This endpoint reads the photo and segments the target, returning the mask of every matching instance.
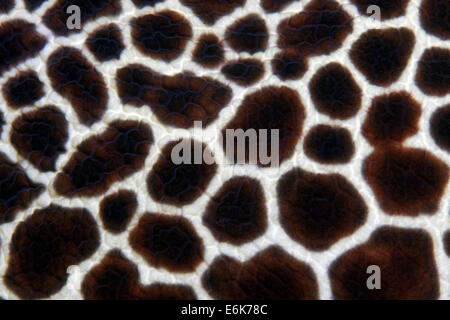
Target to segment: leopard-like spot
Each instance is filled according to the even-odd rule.
[[[447,40],[450,39],[450,3],[446,0],[423,0],[419,9],[421,26],[426,32],[435,36],[443,40]]]
[[[44,95],[43,84],[39,78],[36,72],[31,70],[28,70],[23,72],[19,72],[17,75],[9,79],[4,85],[2,89],[3,95],[6,101],[11,108],[17,109],[29,105],[31,105],[40,100]]]
[[[432,115],[430,121],[430,132],[433,139],[436,144],[441,148],[450,153],[450,104],[444,106],[437,109]]]
[[[125,231],[133,216],[134,215],[138,205],[136,195],[133,191],[122,189],[102,199],[100,203],[99,214],[101,218],[104,228],[113,234],[117,234]]]
[[[227,29],[225,34],[225,38],[230,47],[237,52],[247,52],[251,54],[265,50],[267,46],[269,36],[267,27],[265,21],[258,14],[251,14],[239,19],[231,24]]]
[[[450,50],[445,48],[434,47],[426,49],[419,60],[415,80],[418,87],[427,95],[443,97],[450,93]]]
[[[125,48],[123,41],[122,35],[119,28],[117,24],[111,23],[111,24],[97,28],[86,40],[86,45],[91,52],[98,60],[102,62],[111,60],[115,59],[119,59],[122,52]]]
[[[264,76],[265,70],[264,66],[262,62],[256,59],[238,59],[240,60],[228,61],[227,64],[220,70],[226,77],[228,79],[242,86],[250,86],[258,82]]]
[[[232,13],[235,9],[244,5],[247,0],[229,0],[225,1],[221,0],[179,0],[183,5],[189,7],[200,20],[205,24],[210,26],[214,24],[219,19]]]

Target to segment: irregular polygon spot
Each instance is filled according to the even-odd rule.
[[[137,201],[136,194],[129,190],[122,189],[102,199],[100,203],[99,214],[101,218],[103,225],[109,232],[117,234],[121,232],[125,231],[135,212],[138,204]]]
[[[318,162],[325,164],[341,164],[348,163],[351,159],[354,153],[354,149],[355,149],[351,134],[347,129],[339,127],[334,127],[326,125],[316,125],[309,131],[304,140],[304,149],[307,156]]]
[[[332,293],[335,299],[368,300],[410,300],[437,299],[439,295],[439,279],[433,252],[433,243],[431,237],[426,231],[419,229],[405,229],[388,226],[382,226],[374,231],[368,241],[346,252],[335,260],[329,268],[328,272],[331,282]],[[376,284],[376,277],[380,282],[380,287],[371,288]]]
[[[49,0],[24,0],[25,4],[27,10],[31,12],[35,10],[41,6],[44,2],[48,1]]]
[[[19,164],[11,162],[11,161],[5,154],[0,152],[0,224],[1,224],[13,221],[18,211],[29,207],[30,203],[40,195],[44,190],[44,185],[36,183],[29,178],[23,168]]]
[[[307,71],[308,65],[307,61],[299,56],[298,52],[294,49],[285,49],[275,55],[271,62],[273,73],[277,76],[282,80],[293,80],[300,79],[304,74]]]
[[[88,48],[97,59],[102,62],[120,58],[120,56],[125,47],[123,43],[122,35],[119,28],[117,24],[112,23],[98,28],[92,32],[86,40],[86,44]]]
[[[421,107],[417,101],[406,91],[399,91],[375,97],[372,102],[365,120],[362,126],[362,134],[374,147],[381,147],[392,144],[401,143],[407,138],[417,133],[419,129],[418,123],[421,113]]]
[[[137,266],[125,257],[119,249],[113,249],[106,254],[102,261],[91,269],[84,278],[81,287],[82,296],[87,300],[186,300],[196,299],[196,296],[192,288],[188,286],[175,284],[175,285],[164,284],[160,282],[145,286],[141,284],[139,273]]]
[[[443,40],[447,40],[450,39],[450,3],[446,0],[423,0],[419,9],[420,15],[420,22],[422,27],[426,32],[435,36]]]
[[[36,31],[36,26],[33,24],[21,19],[15,19],[4,22],[0,24],[0,46],[3,50],[0,50],[0,76],[7,70],[28,59],[34,57],[43,49],[47,42],[46,38]]]
[[[56,192],[66,197],[96,196],[105,193],[114,182],[121,181],[132,174],[138,171],[143,167],[145,159],[153,142],[153,135],[149,126],[142,122],[130,120],[116,120],[110,124],[102,133],[90,137],[83,141],[77,148],[75,152],[64,166],[62,172],[58,173],[54,182],[54,187]]]
[[[6,286],[21,298],[28,299],[46,298],[60,290],[66,283],[68,276],[67,267],[78,264],[86,259],[94,253],[100,244],[99,232],[95,220],[87,209],[79,208],[69,208],[51,205],[45,208],[37,210],[30,216],[16,227],[10,245],[10,254],[4,279]]]
[[[230,61],[220,70],[226,77],[228,79],[242,86],[249,86],[254,84],[258,82],[264,75],[265,70],[262,62],[256,59],[238,59],[240,60]]]
[[[226,153],[227,160],[231,163],[248,164],[256,164],[261,167],[273,166],[277,162],[281,163],[292,155],[295,147],[301,134],[305,115],[305,111],[299,95],[296,91],[285,86],[267,86],[245,97],[235,116],[222,130],[222,135],[224,140],[223,148]],[[266,138],[261,134],[260,130],[266,130]],[[250,137],[244,138],[239,133],[242,129],[242,133]],[[278,130],[278,141],[275,137],[276,130]],[[266,149],[260,146],[266,144]],[[238,146],[243,143],[244,148]],[[233,151],[231,155],[227,150]],[[227,135],[227,131],[232,133]]]
[[[442,97],[450,93],[450,50],[445,48],[433,47],[425,50],[418,63],[416,76],[415,78],[416,84],[425,94],[433,96],[438,96]]]
[[[40,80],[36,72],[31,70],[26,70],[28,71],[20,72],[15,76],[9,79],[4,85],[2,89],[3,94],[9,106],[15,109],[17,109],[27,105],[31,105],[41,99],[44,95],[43,84]]]
[[[15,5],[15,1],[13,0],[0,0],[0,13],[8,13]]]
[[[430,122],[430,132],[432,137],[437,145],[448,152],[450,152],[450,103],[436,110],[431,117]]]
[[[120,0],[57,0],[53,6],[47,9],[42,19],[43,23],[57,36],[67,36],[71,34],[81,32],[86,23],[104,16],[116,16],[122,11],[121,2]],[[78,6],[81,14],[80,20],[81,24],[81,28],[69,28],[67,24],[76,11],[67,10],[72,6]]]
[[[438,210],[440,201],[448,181],[449,174],[447,165],[431,153],[423,149],[395,147],[381,149],[375,149],[375,152],[365,159],[362,170],[364,178],[371,188],[377,200],[380,207],[389,215],[396,215],[417,216],[423,214],[429,215],[433,214]]]
[[[344,10],[340,4],[335,1],[325,0],[313,0],[300,12],[281,21],[278,27],[278,34],[279,36],[277,44],[282,49],[295,49],[302,60],[308,56],[313,56],[331,53],[340,47],[347,35],[351,33],[353,29],[351,16]]]
[[[227,29],[225,35],[225,39],[231,48],[238,52],[246,52],[253,54],[259,51],[263,51],[266,49],[269,35],[265,22],[258,14],[250,14],[233,22]]]
[[[192,38],[192,28],[189,22],[184,15],[170,10],[166,10],[138,17],[131,20],[131,35],[133,44],[144,54],[153,58],[169,62],[179,57],[183,52],[187,43]]]
[[[16,119],[12,124],[10,142],[20,155],[27,160],[40,171],[54,171],[56,162],[59,156],[66,151],[65,144],[68,139],[68,124],[64,114],[56,106],[46,106],[26,113]]]
[[[179,216],[172,216],[154,213],[145,213],[139,221],[138,225],[130,233],[129,240],[131,247],[136,251],[151,265],[157,268],[161,267],[173,272],[179,273],[193,272],[199,264],[203,261],[204,247],[201,239],[198,235],[195,229],[187,219]]]
[[[282,10],[293,2],[299,0],[260,0],[260,5],[264,10],[267,13],[274,13],[282,11]]]
[[[216,173],[217,167],[216,163],[208,164],[201,158],[199,162],[196,157],[211,153],[208,147],[199,141],[183,139],[181,140],[170,142],[163,147],[162,152],[147,178],[147,183],[148,191],[153,200],[181,207],[195,201],[205,190]],[[181,159],[173,159],[172,156],[178,157],[182,154]],[[178,165],[174,162],[180,162]]]
[[[372,29],[362,34],[357,41],[353,44],[349,54],[352,62],[361,73],[367,78],[370,83],[380,86],[387,87],[398,80],[403,72],[408,63],[415,44],[415,36],[412,30],[403,27],[403,28]]]
[[[164,0],[132,0],[132,1],[136,7],[141,8],[149,6],[153,6],[152,7],[159,3],[166,1]]]
[[[207,25],[212,25],[219,19],[224,16],[231,14],[236,8],[244,5],[247,0],[229,0],[225,1],[221,0],[180,0],[181,3],[186,6],[189,7],[200,20]]]
[[[368,16],[372,16],[374,14],[373,10],[368,12],[368,8],[375,5],[379,7],[380,11],[380,17],[382,21],[399,17],[405,15],[406,9],[409,3],[409,0],[350,0],[357,7],[360,14]]]
[[[216,35],[211,33],[207,33],[200,36],[197,44],[193,52],[192,57],[195,62],[207,68],[213,68],[219,66],[223,62],[224,58],[224,51],[223,46],[219,39]]]
[[[156,72],[142,65],[134,64],[122,68],[117,71],[116,78],[118,93],[123,104],[129,103],[137,107],[148,105],[161,122],[168,125],[183,128],[189,128],[193,126],[195,121],[201,121],[203,128],[207,126],[217,118],[220,110],[228,104],[232,96],[232,90],[227,86],[218,81],[208,77],[198,77],[191,73],[187,72],[180,73],[172,76],[167,76]]]
[[[71,47],[61,47],[52,53],[47,61],[47,73],[54,90],[68,100],[76,113],[80,122],[86,126],[90,126],[101,119],[106,109],[108,100],[108,93],[106,84],[103,77],[97,70],[84,56],[79,50]]]
[[[262,235],[267,228],[267,211],[265,203],[265,198],[261,184],[255,179],[243,176],[238,176],[227,181],[210,200],[203,216],[203,224],[206,225],[213,235],[219,241],[239,245],[252,241]]]
[[[318,70],[309,83],[309,88],[313,102],[318,111],[334,119],[338,119],[343,120],[348,119],[356,115],[361,106],[362,96],[362,91],[347,68],[337,63],[331,63]]]
[[[228,300],[305,300],[318,299],[319,295],[318,288],[317,279],[311,267],[305,263],[297,260],[286,252],[280,246],[271,246],[264,250],[259,252],[252,258],[242,263],[226,255],[222,255],[214,259],[212,263],[202,276],[202,284],[206,291],[215,299]]]
[[[294,168],[280,178],[277,187],[278,202],[280,210],[280,224],[289,236],[310,250],[317,251],[324,251],[341,239],[352,234],[365,223],[368,209],[362,197],[354,186],[340,174],[317,174],[309,173],[299,168]]]

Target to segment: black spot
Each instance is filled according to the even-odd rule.
[[[430,120],[430,132],[432,137],[437,145],[448,152],[450,152],[450,104],[442,107],[435,111],[432,116]]]
[[[357,6],[358,10],[361,15],[372,16],[374,12],[367,12],[367,8],[373,5],[377,5],[380,9],[381,21],[396,18],[405,15],[406,9],[409,3],[409,0],[351,0],[352,3]]]
[[[350,132],[346,129],[338,127],[334,127],[326,125],[317,125],[310,130],[306,136],[304,142],[304,149],[307,156],[318,162],[326,164],[339,164],[348,163],[351,159],[354,153],[354,146]]]
[[[293,2],[299,0],[260,0],[260,4],[266,13],[274,13],[282,11],[282,10]]]
[[[140,219],[138,225],[131,231],[129,239],[130,245],[135,250],[151,265],[157,268],[161,267],[173,272],[193,272],[199,264],[203,261],[204,247],[201,239],[187,219],[179,216],[172,216],[154,213],[147,213]]]
[[[244,5],[247,0],[229,0],[225,1],[221,0],[180,0],[181,3],[186,6],[189,7],[200,20],[207,25],[212,25],[219,19],[224,16],[231,14],[236,8]]]
[[[28,208],[32,201],[34,201],[44,190],[44,186],[33,181],[29,178],[23,168],[19,164],[11,162],[9,158],[5,154],[0,152],[0,224],[1,224],[13,221],[18,211]]]
[[[184,16],[174,11],[166,10],[151,14],[146,15],[131,20],[130,24],[132,29],[131,34],[133,43],[142,53],[151,57],[151,58],[158,59],[169,62],[179,57],[183,52],[187,43],[192,38],[192,29],[190,24]]]
[[[35,10],[40,7],[43,3],[47,1],[48,0],[24,0],[27,10],[31,12]]]
[[[15,1],[13,0],[0,0],[0,13],[8,13],[15,5]]]
[[[125,47],[123,43],[122,36],[119,27],[115,24],[109,24],[109,25],[101,27],[97,29],[87,38],[86,43],[88,48],[96,58],[100,61],[106,61],[115,59],[119,59],[122,52]]]
[[[66,197],[95,196],[105,193],[114,182],[121,181],[132,174],[142,169],[146,157],[153,142],[153,136],[150,128],[146,123],[129,120],[116,120],[107,127],[102,133],[90,137],[82,142],[77,148],[75,152],[63,167],[62,172],[58,173],[55,180],[54,185],[56,192]]]
[[[107,87],[103,77],[97,70],[83,55],[78,49],[67,47],[61,47],[52,53],[47,62],[47,73],[53,89],[65,98],[69,100],[77,115],[80,122],[85,125],[90,126],[101,119],[107,107],[108,95]]]
[[[232,92],[230,88],[218,81],[208,77],[198,77],[191,73],[187,72],[181,73],[171,76],[167,76],[156,72],[142,65],[137,64],[133,64],[118,70],[116,76],[119,97],[120,97],[123,104],[129,103],[137,107],[148,105],[161,122],[167,125],[184,128],[188,128],[193,126],[195,121],[201,121],[203,126],[206,127],[217,118],[220,110],[228,104],[232,96]]]
[[[432,239],[426,231],[419,229],[404,229],[396,227],[384,226],[374,231],[368,241],[346,252],[333,262],[328,271],[331,282],[332,293],[335,299],[362,300],[420,300],[437,299],[439,295],[439,279],[433,252],[433,246]],[[373,283],[367,278],[376,273],[367,271],[369,266],[379,266],[381,287],[377,289],[369,289],[367,283]]]
[[[409,148],[392,147],[385,149],[377,149],[363,162],[363,175],[375,195],[379,205],[387,214],[394,215],[398,215],[417,216],[421,214],[434,214],[438,209],[440,201],[448,181],[449,172],[447,165],[442,161],[426,150]]]
[[[263,76],[265,71],[263,63],[256,59],[241,59],[234,61],[229,61],[220,71],[225,74],[226,78],[237,83],[242,86],[249,86],[254,84],[258,82]]]
[[[192,300],[197,298],[191,287],[182,285],[171,285],[160,283],[156,283],[144,286],[141,282],[137,266],[125,257],[119,249],[115,249],[108,252],[99,264],[93,267],[87,274],[83,280],[81,290],[84,298],[88,300],[186,300]]]
[[[68,277],[67,268],[72,265],[76,265],[90,257],[96,250],[100,244],[99,233],[95,220],[88,210],[80,208],[67,208],[54,205],[38,210],[17,226],[12,237],[8,265],[4,280],[8,288],[23,299],[30,299],[45,298],[59,291],[66,283]]]
[[[387,87],[399,79],[409,61],[415,42],[414,32],[407,28],[388,28],[384,29],[372,29],[362,34],[358,40],[353,44],[349,54],[353,63],[360,72],[373,84],[380,86]]]
[[[380,147],[395,143],[401,143],[407,138],[417,133],[419,129],[418,123],[421,113],[421,106],[410,94],[405,91],[401,91],[379,96],[374,98],[362,127],[362,134],[373,146]]]
[[[263,51],[266,49],[269,35],[265,22],[258,14],[250,14],[240,19],[239,19],[227,28],[225,38],[231,48],[238,52],[248,52],[253,54],[259,51]]]
[[[267,212],[265,204],[265,198],[261,184],[255,179],[243,176],[241,177],[235,177],[227,181],[211,199],[203,216],[203,222],[209,229],[218,241],[239,245],[252,241],[262,235],[267,228]]]
[[[147,178],[147,184],[149,193],[154,200],[159,202],[166,203],[177,206],[182,206],[193,202],[203,193],[216,172],[218,166],[214,163],[209,165],[203,159],[199,165],[193,155],[199,150],[202,155],[209,151],[205,144],[192,140],[180,140],[169,143],[165,145],[159,158]],[[179,164],[175,164],[172,160],[172,149],[177,146],[182,147],[182,149],[174,152],[177,156],[182,154],[183,162]]]
[[[446,0],[423,0],[419,9],[420,15],[420,20],[422,28],[427,32],[443,40],[447,40],[450,39],[450,3]]]
[[[195,62],[207,68],[213,68],[219,66],[223,62],[224,58],[224,50],[222,45],[218,37],[214,34],[210,33],[201,35],[195,48],[192,57]]]
[[[20,155],[27,160],[40,171],[55,171],[55,164],[59,156],[66,151],[65,145],[68,139],[68,124],[66,119],[64,113],[54,106],[46,106],[27,113],[19,117],[13,122],[11,130],[11,143]]]
[[[443,239],[444,243],[444,247],[445,251],[450,258],[450,229],[449,231],[445,231],[447,232],[445,233]]]
[[[31,105],[41,99],[44,95],[43,84],[40,80],[36,72],[29,70],[30,71],[21,72],[17,75],[7,81],[3,87],[2,91],[6,101],[12,108],[16,109],[27,105]]]
[[[137,208],[138,203],[137,202],[136,195],[134,192],[127,190],[119,190],[119,191],[104,198],[100,203],[100,216],[102,220],[103,225],[109,232],[117,234],[125,231],[135,212]]]
[[[299,57],[297,51],[292,49],[286,49],[276,54],[271,62],[273,73],[277,76],[282,80],[293,80],[300,79],[304,74],[307,71],[308,65],[307,61]]]
[[[227,300],[310,300],[319,298],[317,279],[311,267],[305,263],[297,260],[286,252],[280,246],[271,246],[255,255],[251,260],[241,263],[230,257],[223,255],[216,258],[202,276],[202,285],[211,296],[216,299]]]
[[[436,47],[432,47],[432,48],[425,50],[418,63],[416,78],[415,77],[416,84],[425,94],[435,96],[444,96],[450,93],[450,50],[448,49]]]
[[[164,0],[132,0],[135,6],[137,6],[139,8],[147,7],[148,6],[152,6],[152,7],[159,3],[166,1]]]
[[[278,130],[279,138],[279,147],[277,151],[279,156],[279,163],[281,163],[292,155],[295,147],[301,135],[305,113],[303,105],[297,92],[285,86],[280,87],[272,86],[268,86],[246,96],[239,107],[236,116],[223,128],[222,135],[225,140],[223,144],[223,148],[226,153],[227,147],[227,143],[232,141],[226,141],[226,129],[241,129],[245,132],[252,129],[256,131],[255,135],[261,137],[259,133],[259,129],[266,129],[267,137],[267,152],[260,151],[260,143],[254,142],[257,146],[255,149],[251,139],[245,139],[245,152],[241,156],[238,147],[238,138],[234,134],[234,156],[229,154],[226,155],[228,161],[232,163],[245,164],[243,163],[256,164],[261,167],[276,166],[273,157],[277,155],[272,153],[272,142],[273,130]],[[252,155],[251,150],[258,154]],[[263,159],[266,153],[268,159]]]
[[[20,19],[14,19],[0,24],[0,49],[0,76],[7,70],[14,67],[20,63],[37,55],[45,46],[47,42],[45,37],[36,31],[35,25]]]
[[[277,186],[278,203],[280,210],[280,224],[289,236],[310,250],[317,251],[324,251],[341,239],[352,234],[365,223],[368,209],[362,197],[354,186],[340,174],[317,174],[309,173],[297,167],[282,176]]]
[[[309,83],[309,88],[313,102],[318,111],[334,119],[345,120],[355,116],[361,107],[362,91],[347,68],[337,63],[331,63],[318,70]]]
[[[43,23],[57,36],[67,36],[71,34],[81,32],[85,24],[100,17],[115,16],[121,13],[122,9],[120,0],[58,0],[53,6],[47,9],[42,19]],[[81,29],[76,28],[70,29],[67,26],[68,19],[74,14],[74,11],[67,12],[67,9],[74,4],[80,8],[81,18]]]

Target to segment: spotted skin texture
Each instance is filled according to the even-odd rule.
[[[249,86],[254,84],[258,82],[264,75],[264,66],[259,60],[253,59],[241,59],[237,61],[231,61],[223,67],[221,71],[226,77],[228,79],[242,86]]]
[[[424,52],[419,61],[416,76],[416,84],[425,94],[442,97],[450,93],[450,50],[448,49],[436,47],[432,47],[424,51]]]
[[[87,46],[92,53],[98,60],[102,62],[120,58],[120,56],[125,47],[124,46],[122,36],[119,27],[115,24],[109,24],[109,25],[96,29],[89,37],[86,42]]]
[[[421,2],[420,13],[420,20],[422,28],[427,32],[443,40],[447,40],[450,39],[450,22],[449,18],[450,12],[450,4],[445,0],[425,0]]]
[[[253,54],[260,51],[264,51],[266,49],[268,40],[268,31],[264,20],[256,14],[250,14],[238,20],[228,27],[226,31],[225,38],[231,48],[238,52],[246,52]]]
[[[223,46],[219,39],[215,34],[210,33],[201,35],[195,48],[193,52],[193,60],[197,63],[207,68],[214,68],[219,66],[223,62],[224,58],[224,51]]]
[[[112,233],[117,234],[125,231],[137,208],[138,203],[134,192],[127,190],[119,190],[119,191],[106,197],[101,201],[99,210],[103,225],[105,229]]]
[[[22,72],[15,76],[9,79],[2,89],[3,95],[9,106],[15,109],[23,107],[27,105],[31,105],[41,99],[44,95],[43,84],[39,78],[36,72],[31,70]]]

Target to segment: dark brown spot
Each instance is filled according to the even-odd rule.
[[[318,70],[309,83],[309,88],[313,102],[318,111],[334,119],[345,120],[355,116],[361,107],[362,91],[347,68],[337,63],[331,63]]]
[[[226,130],[231,129],[235,130],[240,129],[248,133],[251,129],[255,130],[255,136],[259,135],[259,139],[262,140],[259,129],[267,129],[267,139],[264,139],[263,143],[267,142],[267,152],[262,151],[259,144],[255,142],[257,148],[250,139],[245,139],[245,151],[242,157],[238,151],[244,151],[237,148],[239,142],[236,135],[231,135],[234,142],[234,155],[227,155],[228,161],[236,163],[256,163],[261,167],[274,165],[265,160],[274,160],[269,158],[275,156],[272,149],[272,140],[273,130],[279,130],[279,150],[275,150],[279,155],[279,162],[281,163],[292,155],[299,138],[301,135],[305,113],[303,105],[297,92],[285,86],[280,87],[272,86],[268,86],[245,97],[237,112],[236,116],[227,124],[223,130],[222,134],[225,140],[223,147],[226,153],[228,143]],[[249,152],[253,149],[257,151],[257,155],[253,155]],[[266,153],[268,159],[264,159],[264,153]]]
[[[307,70],[308,64],[306,60],[299,57],[299,55],[295,49],[285,49],[278,53],[271,62],[273,73],[277,76],[282,80],[293,80],[300,79],[304,74]]]
[[[266,13],[273,13],[282,11],[282,10],[293,2],[299,0],[260,0],[260,4]]]
[[[199,161],[193,156],[197,153],[206,154],[209,150],[206,145],[194,140],[177,140],[169,143],[165,145],[159,158],[147,178],[147,185],[149,193],[154,200],[159,202],[166,203],[177,206],[182,206],[193,202],[204,192],[217,170],[217,165],[214,163],[209,165],[204,161]],[[174,152],[178,156],[183,157],[181,164],[175,164],[172,160],[172,150],[177,147]]]
[[[103,77],[97,70],[83,55],[78,49],[67,47],[61,47],[52,53],[47,62],[47,73],[53,87],[60,95],[69,100],[77,115],[80,122],[85,125],[89,126],[101,119],[107,107],[108,97],[107,87]]]
[[[67,268],[72,265],[76,265],[90,257],[96,250],[100,243],[99,234],[96,222],[87,209],[78,208],[67,208],[54,205],[38,210],[17,226],[12,237],[8,267],[4,280],[8,288],[23,299],[45,298],[59,291],[66,283],[68,277]]]
[[[8,13],[15,5],[15,1],[13,0],[0,0],[0,13]]]
[[[108,252],[99,264],[93,267],[85,277],[82,283],[81,290],[84,298],[88,300],[186,300],[196,299],[196,296],[191,287],[182,285],[171,285],[160,283],[156,283],[144,286],[141,284],[138,270],[135,264],[128,260],[119,249],[115,249]]]
[[[418,63],[416,78],[415,77],[416,84],[425,94],[442,97],[450,93],[450,50],[448,49],[436,47],[432,47],[424,52]]]
[[[397,81],[400,77],[409,61],[415,42],[414,32],[407,28],[387,28],[385,29],[372,29],[362,34],[358,40],[353,44],[349,54],[353,63],[360,72],[373,84],[380,86],[386,87]]]
[[[7,70],[14,67],[25,60],[35,57],[45,46],[47,42],[45,37],[36,31],[36,26],[33,24],[20,19],[15,19],[4,22],[0,24],[0,46],[3,50],[0,50],[0,76]]]
[[[424,0],[421,4],[419,11],[420,11],[420,20],[422,28],[427,32],[443,40],[447,40],[450,39],[450,3],[446,0]]]
[[[247,0],[229,0],[225,1],[221,0],[180,0],[181,3],[186,6],[189,7],[200,20],[207,25],[212,25],[219,19],[224,16],[231,14],[236,8],[244,5]]]
[[[351,134],[346,128],[334,127],[326,125],[317,125],[309,131],[304,140],[304,149],[307,156],[318,162],[326,164],[339,164],[348,163],[351,159],[354,153],[355,148],[353,143]]]
[[[58,0],[52,7],[48,8],[43,17],[42,20],[47,27],[57,36],[67,36],[71,34],[81,32],[85,24],[101,17],[114,16],[118,15],[122,11],[121,0]],[[66,26],[69,19],[75,12],[71,11],[67,12],[67,8],[73,5],[80,7],[81,19],[80,18],[81,25],[80,29],[76,28],[70,29]]]
[[[380,16],[382,21],[385,20],[391,19],[405,15],[406,9],[409,3],[409,0],[350,0],[356,7],[357,5],[358,10],[361,15],[372,16],[374,13],[371,11],[367,12],[367,10],[370,6],[375,5],[380,8]]]
[[[437,299],[439,295],[439,280],[433,253],[433,247],[432,240],[428,233],[420,229],[405,229],[387,226],[383,226],[375,231],[367,242],[348,251],[333,262],[328,271],[331,282],[332,293],[335,299],[368,300],[410,300]],[[379,266],[381,289],[369,289],[367,283],[372,283],[369,278],[375,271],[367,272],[369,266]]]
[[[8,80],[2,88],[3,94],[9,106],[15,109],[17,109],[27,105],[31,105],[41,99],[44,95],[43,84],[40,80],[36,72],[31,70],[27,70],[29,71],[21,72],[12,78],[8,79]]]
[[[125,231],[135,212],[138,204],[135,193],[131,191],[122,189],[117,192],[106,197],[100,202],[100,215],[104,228],[110,232],[117,234]]]
[[[430,122],[430,132],[432,137],[437,145],[448,152],[450,152],[450,104],[442,107],[435,111],[432,116]]]
[[[146,123],[129,120],[116,120],[107,127],[102,133],[88,138],[79,145],[74,153],[57,176],[54,183],[54,187],[57,193],[67,197],[78,196],[93,196],[104,194],[114,182],[121,181],[132,174],[142,169],[146,157],[153,142],[153,136],[150,128]]]
[[[123,43],[122,36],[119,27],[115,24],[111,23],[111,24],[98,28],[87,38],[86,43],[88,48],[96,58],[100,61],[107,61],[115,59],[119,59],[122,52],[125,47]]]
[[[35,10],[40,7],[43,3],[47,1],[48,0],[24,0],[27,10],[31,12]]]
[[[140,219],[138,224],[130,234],[129,240],[131,247],[141,255],[151,265],[157,268],[161,267],[173,272],[193,272],[196,268],[203,260],[204,249],[202,241],[189,221],[183,217],[166,215],[153,213],[147,213]]]
[[[132,0],[135,6],[137,6],[139,8],[148,7],[146,6],[150,6],[152,7],[159,3],[166,1],[164,0]]]
[[[201,121],[204,128],[218,117],[219,111],[228,104],[232,96],[232,92],[230,88],[220,82],[208,77],[198,77],[191,73],[185,72],[171,76],[167,76],[156,72],[142,65],[137,64],[133,64],[118,70],[116,76],[119,97],[120,97],[123,104],[131,104],[137,107],[148,105],[163,124],[184,128],[188,128],[193,126],[195,121]]]
[[[0,110],[0,138],[2,133],[3,127],[4,123],[5,125],[4,120],[3,114]]]
[[[400,215],[417,216],[421,214],[433,214],[438,210],[439,204],[446,185],[448,182],[448,168],[446,164],[437,158],[431,152],[421,149],[393,147],[386,149],[377,149],[364,161],[363,168],[363,173],[364,177],[371,188],[381,208],[387,213],[391,215]]]
[[[445,231],[447,232],[445,233],[443,239],[444,243],[444,247],[445,251],[450,258],[450,229],[449,231]]]
[[[222,44],[219,39],[215,34],[209,33],[201,35],[195,48],[192,57],[195,62],[207,68],[214,68],[218,66],[223,62],[224,58],[224,50]]]
[[[282,176],[277,186],[278,202],[280,210],[280,223],[289,236],[310,250],[319,251],[325,250],[341,239],[350,235],[363,225],[366,220],[368,209],[363,199],[355,187],[345,178],[339,174],[317,174],[309,173],[296,167]]]
[[[278,34],[279,36],[277,44],[282,49],[292,49],[296,50],[300,59],[303,59],[308,56],[313,56],[331,53],[340,47],[347,36],[353,30],[351,17],[337,2],[328,0],[313,0],[300,12],[281,21],[278,27]]]
[[[235,177],[227,181],[211,199],[203,217],[203,222],[209,229],[218,241],[239,245],[252,241],[262,235],[267,228],[267,212],[265,204],[265,198],[261,184],[255,179],[243,176],[241,177]]]
[[[18,211],[24,209],[28,208],[32,201],[40,195],[44,189],[42,184],[36,183],[29,178],[23,168],[19,164],[11,162],[5,154],[0,152],[0,224],[1,224],[13,221]]]
[[[171,61],[179,57],[183,52],[187,43],[192,38],[192,29],[190,24],[184,16],[174,11],[166,10],[132,19],[130,23],[132,28],[131,34],[133,44],[144,54],[156,59],[160,59],[167,62]]]
[[[417,133],[419,129],[418,123],[421,113],[421,106],[410,94],[405,91],[401,91],[379,96],[374,98],[362,127],[362,133],[367,140],[374,146],[379,147],[397,143],[401,143],[407,138]]]
[[[250,14],[240,19],[239,19],[227,28],[225,35],[225,38],[231,48],[238,52],[248,52],[253,54],[259,51],[263,51],[266,49],[269,35],[265,22],[258,14]]]
[[[216,258],[202,276],[202,283],[207,292],[215,299],[228,300],[307,300],[318,299],[319,294],[317,280],[312,268],[303,262],[299,261],[287,253],[280,246],[272,246],[259,252],[251,259],[245,262],[241,263],[230,257],[223,255]]]
[[[249,86],[254,84],[258,82],[263,76],[265,71],[263,63],[256,59],[238,59],[240,60],[231,61],[226,64],[220,71],[225,75],[227,79],[233,81],[242,86]]]
[[[55,171],[55,164],[59,156],[66,151],[65,145],[68,139],[68,124],[66,119],[64,113],[54,106],[46,106],[27,113],[19,117],[13,122],[11,130],[11,143],[20,155],[32,163],[39,171]]]

